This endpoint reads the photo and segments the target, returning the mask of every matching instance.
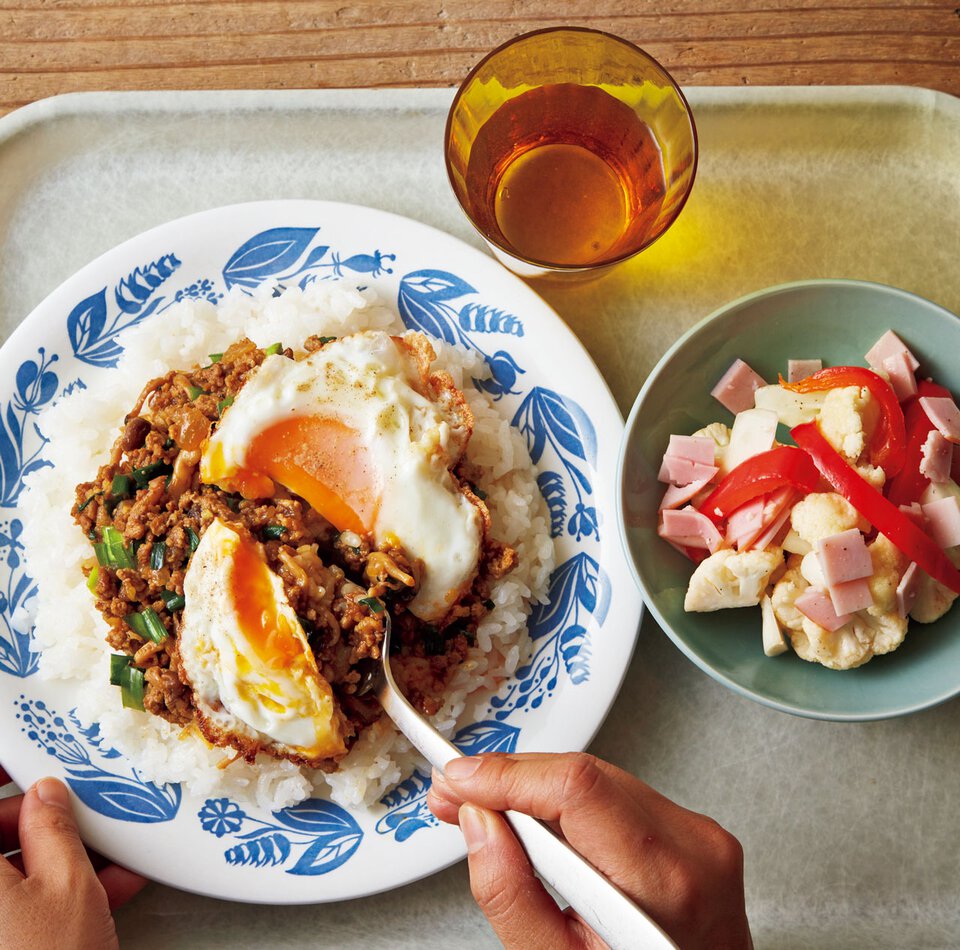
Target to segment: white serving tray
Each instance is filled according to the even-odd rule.
[[[622,693],[592,749],[689,807],[712,815],[739,836],[745,847],[748,904],[757,948],[954,947],[960,945],[960,700],[896,722],[837,724],[797,719],[738,698],[697,670],[648,619]],[[656,360],[680,333],[727,300],[774,283],[813,277],[853,277],[895,284],[960,312],[960,101],[944,94],[898,87],[688,89],[700,133],[701,161],[692,197],[674,228],[647,252],[592,284],[534,285],[580,336],[605,375],[624,413]],[[447,186],[440,143],[451,90],[362,90],[350,91],[77,94],[39,102],[0,119],[0,341],[51,289],[102,251],[154,225],[203,208],[262,198],[310,197],[366,204],[424,221],[481,246]],[[145,950],[178,947],[480,948],[498,945],[470,898],[464,865],[392,893],[342,904],[280,908],[234,905],[153,886],[118,914],[121,941]]]

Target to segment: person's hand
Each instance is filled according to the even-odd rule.
[[[0,945],[6,950],[102,950],[119,946],[111,911],[135,895],[147,883],[144,878],[87,852],[79,836],[66,786],[54,778],[44,778],[21,796],[0,799],[0,854],[20,853],[0,858]],[[0,769],[0,787],[10,780]]]
[[[427,803],[436,816],[446,822],[459,823],[467,843],[471,887],[476,900],[507,950],[546,948],[553,950],[596,950],[606,945],[572,910],[561,911],[533,871],[519,843],[499,812],[510,808],[543,819],[561,832],[567,842],[644,909],[681,948],[750,948],[752,944],[745,909],[742,848],[736,838],[711,819],[678,806],[626,772],[588,754],[491,754],[452,760],[442,774],[435,769]]]

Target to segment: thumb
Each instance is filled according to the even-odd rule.
[[[79,834],[66,786],[55,778],[44,778],[31,787],[24,796],[19,819],[19,836],[25,873],[29,877],[35,875],[47,880],[62,878],[64,883],[76,882],[78,876],[87,873],[95,880],[95,874]]]

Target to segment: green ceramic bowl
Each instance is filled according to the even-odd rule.
[[[790,358],[823,358],[825,365],[864,364],[864,353],[885,330],[894,329],[921,361],[921,370],[960,394],[960,319],[946,310],[911,293],[878,284],[841,280],[819,280],[781,285],[744,297],[718,310],[679,339],[656,366],[638,396],[627,423],[618,474],[621,491],[618,526],[645,601],[662,628],[689,658],[715,679],[744,696],[786,712],[818,719],[856,721],[895,717],[935,705],[960,693],[960,605],[931,626],[912,622],[903,646],[854,670],[835,671],[801,660],[791,651],[770,659],[762,651],[759,607],[688,615],[682,607],[692,565],[656,535],[657,513],[664,486],[656,481],[659,465],[670,433],[688,434],[714,420],[730,422],[732,415],[710,396],[710,389],[735,358],[742,358],[768,380],[774,380]]]

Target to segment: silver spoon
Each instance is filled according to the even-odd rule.
[[[540,877],[562,897],[606,942],[612,950],[677,947],[655,922],[618,888],[575,851],[547,825],[536,818],[514,811],[506,811],[504,815]],[[442,771],[447,763],[463,754],[430,725],[405,698],[395,683],[390,667],[391,617],[385,610],[385,628],[382,646],[382,661],[373,688],[384,711],[404,735],[432,765]]]

